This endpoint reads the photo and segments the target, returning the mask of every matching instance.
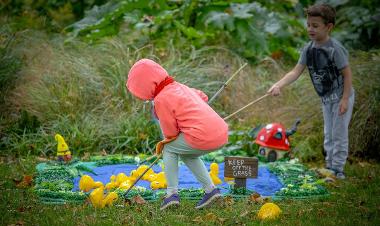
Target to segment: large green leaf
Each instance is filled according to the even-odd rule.
[[[66,31],[71,31],[71,36],[75,37],[80,36],[87,36],[87,38],[97,38],[117,33],[119,24],[123,19],[124,15],[128,12],[130,12],[136,9],[149,9],[150,0],[140,0],[138,1],[111,1],[107,3],[100,7],[96,6],[89,11],[86,12],[85,17],[81,20],[67,27]],[[95,36],[94,33],[98,33]]]
[[[232,31],[235,30],[234,19],[232,16],[227,13],[223,12],[211,12],[205,21],[205,26],[207,27],[211,25],[218,29],[223,30],[224,30],[225,27],[228,31]]]
[[[253,17],[254,15],[254,13],[259,14],[265,13],[266,10],[260,4],[256,2],[252,3],[236,4],[231,4],[231,8],[233,17],[243,19],[249,19]]]

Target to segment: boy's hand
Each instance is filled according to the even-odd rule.
[[[343,115],[345,112],[346,114],[346,112],[348,108],[348,99],[342,98],[339,104],[339,115]]]
[[[274,84],[267,92],[267,93],[273,95],[271,96],[276,96],[280,95],[280,87],[276,84]]]

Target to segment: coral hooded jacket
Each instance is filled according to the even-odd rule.
[[[129,71],[128,78],[126,86],[131,93],[142,100],[154,100],[155,112],[160,122],[160,125],[164,134],[165,138],[171,138],[177,136],[180,132],[184,134],[185,141],[194,149],[205,150],[211,150],[216,149],[224,145],[228,140],[228,126],[225,122],[207,103],[208,97],[202,92],[175,81],[167,85],[154,97],[157,86],[169,76],[166,70],[154,61],[147,59],[143,59],[136,62]]]

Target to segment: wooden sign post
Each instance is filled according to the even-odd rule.
[[[235,178],[235,188],[239,188],[243,187],[246,188],[246,179],[249,178],[257,178],[258,172],[258,159],[255,157],[234,157],[230,156],[232,157],[225,157],[225,161],[224,176],[227,177]]]

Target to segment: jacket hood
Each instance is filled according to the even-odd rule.
[[[146,59],[141,59],[134,64],[128,73],[128,77],[126,85],[127,89],[135,96],[143,100],[152,100],[154,97],[154,93],[158,85],[168,77],[169,75],[166,70],[157,63],[152,60]]]

